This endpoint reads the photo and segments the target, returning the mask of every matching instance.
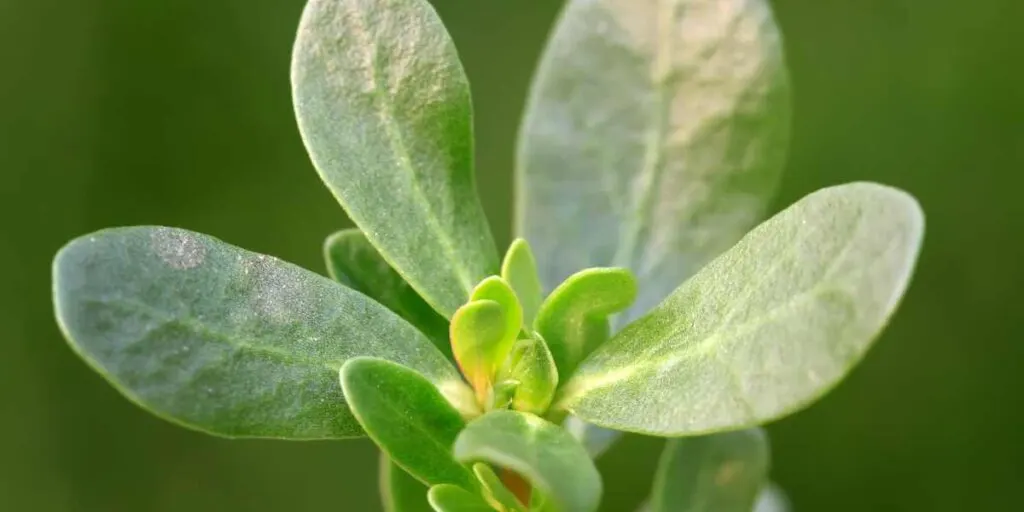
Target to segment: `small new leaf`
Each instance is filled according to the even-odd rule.
[[[923,215],[917,202],[905,192],[879,184],[857,183],[828,188],[810,194],[760,226],[682,286],[652,312],[627,327],[583,362],[556,401],[583,419],[605,427],[663,436],[691,435],[750,426],[770,421],[805,407],[837,384],[862,357],[894,312],[910,280],[923,235]]]
[[[669,440],[662,454],[655,478],[651,501],[651,512],[750,512],[767,480],[769,464],[769,448],[767,438],[762,429],[756,428],[745,430]]]
[[[440,484],[430,488],[428,494],[428,500],[435,512],[494,512],[495,509],[488,504],[482,497],[457,486],[449,484]]]
[[[492,276],[479,283],[472,293],[470,299],[471,301],[490,300],[497,302],[502,306],[504,315],[505,329],[503,337],[493,348],[493,364],[492,371],[496,371],[505,359],[518,337],[523,327],[524,314],[515,292],[505,280],[497,276]]]
[[[635,279],[628,270],[616,268],[591,268],[579,272],[571,276],[554,290],[542,304],[535,323],[535,327],[549,347],[557,367],[559,375],[565,378],[571,375],[577,364],[596,348],[606,341],[610,335],[609,316],[629,307],[636,298],[637,291]]]
[[[584,449],[575,439],[561,428],[534,415],[517,411],[497,410],[488,413],[470,422],[457,438],[453,449],[455,458],[463,462],[485,462],[517,472],[548,496],[562,511],[585,512],[596,510],[602,493],[601,476]]]
[[[502,371],[503,377],[514,380],[519,383],[515,390],[512,400],[513,409],[540,415],[544,414],[550,405],[558,384],[558,372],[551,354],[546,344],[542,341],[531,339],[518,340],[507,361],[508,367]]]
[[[465,423],[460,413],[450,405],[435,386],[414,371],[397,364],[374,358],[355,358],[345,363],[341,370],[341,382],[345,397],[356,417],[370,438],[397,464],[410,474],[428,485],[447,483],[473,488],[473,478],[469,471],[452,457],[450,448]]]
[[[532,326],[543,297],[543,290],[539,280],[536,262],[530,246],[526,240],[521,238],[513,241],[505,255],[501,269],[501,276],[514,290],[522,307],[525,326]]]
[[[479,399],[486,398],[494,378],[496,365],[500,364],[503,354],[501,345],[507,334],[507,318],[504,306],[492,300],[479,300],[465,304],[456,311],[450,326],[450,335],[453,354],[462,372],[476,391]]]

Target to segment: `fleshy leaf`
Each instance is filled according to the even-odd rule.
[[[910,280],[923,237],[924,219],[918,203],[903,191],[872,183],[855,183],[823,189],[809,195],[752,231],[747,237],[684,284],[652,312],[628,326],[583,362],[557,401],[584,420],[610,428],[664,436],[690,435],[740,428],[773,420],[805,407],[836,385],[861,359],[894,312]]]
[[[485,300],[492,300],[502,305],[505,322],[505,332],[501,340],[493,349],[493,361],[492,372],[498,369],[509,353],[523,327],[523,311],[515,292],[505,280],[497,276],[491,276],[477,285],[470,297],[470,301]]]
[[[523,239],[517,239],[510,245],[502,263],[501,276],[511,287],[515,291],[523,311],[523,322],[525,326],[532,326],[543,297],[543,292],[537,271],[537,266],[531,249],[527,241]]]
[[[397,272],[438,312],[449,318],[467,299],[475,284],[498,271],[498,253],[474,188],[471,108],[469,86],[452,41],[430,3],[422,0],[309,0],[303,13],[293,51],[291,76],[294,104],[301,134],[317,172],[351,218]]]
[[[547,411],[553,398],[558,382],[558,372],[551,354],[546,344],[542,341],[531,339],[518,340],[508,360],[509,367],[501,372],[506,378],[516,380],[519,384],[515,390],[512,400],[513,409],[540,415]]]
[[[58,252],[53,269],[56,317],[72,348],[129,399],[163,418],[197,430],[223,436],[301,439],[326,439],[362,436],[362,430],[348,409],[337,383],[337,372],[346,360],[363,354],[391,360],[415,369],[440,387],[461,382],[455,370],[420,332],[385,307],[331,280],[272,257],[252,253],[198,233],[166,227],[133,227],[104,230],[72,241]]]
[[[426,335],[444,353],[450,356],[450,346],[448,338],[448,321],[431,308],[380,255],[363,233],[356,229],[346,229],[333,234],[325,240],[324,253],[329,274],[332,278],[370,297],[408,321]]]
[[[379,482],[382,505],[385,512],[431,512],[432,510],[427,500],[428,487],[391,461],[383,451],[379,458]]]
[[[416,372],[397,364],[380,359],[362,357],[352,359],[345,363],[340,372],[342,389],[352,411],[368,435],[391,460],[417,479],[429,485],[448,483],[473,488],[473,478],[469,471],[452,457],[450,447],[465,424],[460,412],[453,408],[434,385]]]
[[[651,501],[651,512],[750,512],[767,480],[770,453],[767,438],[762,429],[752,429],[668,440],[661,457],[655,478]]]
[[[517,389],[521,385],[518,380],[505,379],[497,381],[491,388],[490,397],[487,408],[488,410],[495,409],[506,408],[511,405]]]
[[[475,463],[472,467],[473,471],[481,485],[484,493],[484,498],[495,509],[501,512],[520,512],[525,511],[524,505],[520,503],[513,493],[502,483],[500,479],[488,465],[484,463]]]
[[[637,277],[641,296],[621,321],[642,315],[714,257],[730,247],[764,216],[787,155],[790,111],[789,89],[781,39],[767,0],[570,0],[561,14],[535,76],[519,138],[516,169],[517,193],[515,234],[531,241],[547,291],[581,267],[628,267]]]
[[[571,276],[551,293],[542,304],[535,323],[535,328],[543,337],[550,349],[558,370],[558,374],[563,378],[570,376],[579,362],[608,339],[610,333],[609,316],[629,307],[637,296],[636,282],[628,270],[616,268],[591,268],[579,272]]]
[[[501,304],[492,300],[478,300],[466,304],[460,308],[453,317],[450,327],[450,337],[454,356],[462,371],[481,399],[487,396],[495,374],[494,367],[501,362],[501,345],[507,333],[507,316]]]
[[[596,510],[600,501],[602,486],[600,475],[584,449],[563,429],[534,415],[517,411],[497,410],[488,413],[470,422],[457,438],[453,449],[455,458],[463,462],[486,462],[518,473],[552,499],[562,511],[585,512]]]
[[[489,505],[482,497],[457,486],[449,484],[440,484],[430,488],[428,494],[428,500],[435,512],[494,512],[494,508]]]

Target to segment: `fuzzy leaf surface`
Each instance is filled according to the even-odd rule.
[[[622,321],[641,316],[714,257],[730,247],[763,218],[785,160],[789,128],[789,89],[780,35],[766,0],[569,0],[559,18],[536,73],[519,138],[516,167],[517,193],[515,234],[530,241],[547,291],[583,267],[627,267],[637,276],[641,295]]]
[[[246,251],[206,235],[168,227],[133,227],[104,230],[72,241],[58,252],[53,266],[54,296],[57,319],[72,348],[129,399],[166,420],[220,436],[298,439],[328,439],[361,436],[363,431],[349,410],[337,382],[337,372],[349,358],[369,355],[405,364],[440,386],[460,382],[457,372],[420,332],[382,305],[327,278],[275,258]]]
[[[535,317],[543,298],[543,289],[537,273],[537,265],[531,248],[525,239],[517,239],[512,242],[502,262],[501,276],[512,288],[515,292],[523,310],[523,322],[525,326],[532,326]]]
[[[472,122],[469,86],[452,41],[433,8],[424,0],[309,0],[303,13],[293,51],[291,78],[295,110],[301,134],[317,172],[351,218],[394,269],[438,312],[449,318],[466,299],[477,282],[498,272],[498,254],[474,186]]]
[[[855,183],[822,189],[807,196],[763,224],[681,286],[664,303],[617,334],[582,363],[556,402],[588,422],[609,428],[666,436],[693,435],[756,425],[782,417],[810,404],[836,385],[858,363],[892,315],[908,285],[922,240],[925,219],[917,201],[903,191],[874,183]]]

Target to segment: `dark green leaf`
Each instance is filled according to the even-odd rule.
[[[578,363],[608,338],[610,331],[608,316],[629,307],[636,298],[637,289],[635,280],[628,270],[615,268],[590,268],[572,275],[552,292],[542,304],[535,323],[535,327],[549,347],[557,367],[559,376],[566,378],[570,376]]]
[[[431,505],[436,512],[494,512],[494,508],[489,505],[482,497],[457,486],[449,484],[440,484],[430,488],[428,495],[428,499]]]
[[[128,398],[162,417],[194,429],[225,436],[312,439],[360,436],[363,432],[347,407],[337,383],[337,372],[347,359],[368,354],[395,361],[417,370],[439,386],[456,386],[461,382],[455,370],[421,333],[383,306],[333,281],[274,258],[245,251],[204,235],[178,229],[158,227],[135,227],[106,230],[74,240],[58,252],[53,269],[56,316],[72,347]]]
[[[423,0],[309,0],[303,14],[293,52],[292,73],[293,96],[299,127],[307,149],[321,177],[355,223],[392,266],[436,310],[449,318],[466,300],[477,282],[498,272],[498,254],[475,190],[471,109],[469,87],[451,39],[430,4]]]
[[[504,485],[500,479],[488,465],[484,463],[475,463],[472,467],[484,493],[484,497],[493,508],[501,512],[519,512],[525,510],[524,504],[520,503],[513,493]]]
[[[766,483],[769,466],[769,447],[765,433],[759,428],[669,440],[661,457],[655,479],[651,502],[651,512],[751,512],[760,492]]]
[[[448,321],[428,305],[382,257],[358,229],[348,229],[337,232],[326,239],[324,249],[327,268],[331,277],[372,298],[408,321],[428,337],[444,353],[450,356],[451,351],[448,336]]]
[[[428,512],[433,511],[427,500],[428,488],[421,482],[410,475],[389,459],[385,453],[381,452],[379,459],[379,480],[381,499],[384,512]]]
[[[564,511],[583,512],[596,510],[600,501],[602,486],[600,475],[584,449],[563,429],[532,414],[497,409],[470,422],[459,435],[454,446],[454,457],[463,462],[485,462],[517,472],[548,496]]]
[[[873,183],[857,183],[823,189],[806,197],[752,231],[738,245],[711,263],[648,315],[626,327],[583,362],[557,402],[588,422],[611,428],[665,436],[689,435],[734,429],[770,421],[807,406],[837,384],[863,356],[895,310],[909,282],[921,244],[924,224],[919,204],[905,192]]]
[[[523,239],[516,239],[510,246],[502,263],[501,276],[514,289],[523,310],[523,324],[531,328],[543,297],[543,292],[537,271],[536,262],[529,244]]]
[[[535,252],[543,282],[548,290],[579,269],[600,266],[627,267],[638,277],[640,295],[624,321],[642,315],[715,256],[731,246],[763,216],[784,162],[788,141],[790,109],[782,43],[767,0],[569,0],[546,48],[534,81],[520,135],[517,162],[516,234],[529,240]]]
[[[397,364],[380,359],[360,357],[348,360],[340,371],[342,388],[352,411],[370,438],[387,454],[390,459],[419,480],[429,485],[448,483],[473,488],[473,478],[469,471],[452,457],[451,447],[466,422],[432,383],[414,371]]]

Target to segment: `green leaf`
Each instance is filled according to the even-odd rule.
[[[684,284],[652,312],[624,329],[582,363],[557,402],[586,421],[610,428],[666,436],[690,435],[739,428],[773,420],[805,407],[834,387],[861,359],[894,312],[910,280],[923,235],[923,215],[917,202],[903,191],[872,183],[853,183],[824,189],[809,195],[752,231],[747,237]]]
[[[502,305],[492,300],[478,300],[466,304],[460,308],[452,318],[450,333],[453,354],[460,368],[481,399],[486,396],[493,382],[494,368],[502,359],[500,350],[507,331],[507,317]]]
[[[464,419],[433,384],[414,371],[397,364],[377,358],[358,357],[348,360],[340,371],[342,389],[352,411],[370,438],[397,464],[414,477],[429,485],[448,483],[473,488],[473,478],[468,469],[452,458],[451,447],[458,434],[465,425]]]
[[[432,309],[381,256],[358,229],[347,229],[335,233],[325,240],[324,253],[329,274],[334,279],[372,298],[408,321],[426,335],[445,355],[450,355],[450,346],[448,338],[448,321]]]
[[[616,442],[622,437],[623,432],[615,430],[602,428],[595,425],[589,424],[575,416],[570,415],[565,420],[562,426],[581,444],[584,446],[591,458],[596,460]]]
[[[384,512],[428,512],[433,511],[427,500],[428,488],[421,482],[410,475],[400,467],[391,461],[386,454],[382,451],[379,458],[379,482],[381,498]]]
[[[492,347],[493,351],[491,373],[496,372],[507,356],[515,343],[523,327],[524,314],[515,292],[505,280],[497,276],[491,276],[478,284],[471,294],[470,301],[491,300],[496,302],[502,306],[505,329],[502,339]]]
[[[337,384],[337,372],[346,360],[361,355],[379,356],[413,368],[441,387],[459,386],[462,381],[443,355],[417,330],[383,306],[331,280],[272,257],[251,253],[202,234],[166,227],[135,227],[104,230],[72,241],[57,254],[53,268],[56,317],[72,348],[128,398],[163,418],[194,429],[223,436],[304,439],[342,438],[363,435]]]
[[[548,496],[564,511],[580,512],[595,511],[600,501],[602,486],[600,475],[584,449],[563,429],[532,414],[497,409],[470,422],[457,438],[453,449],[455,458],[463,462],[486,462],[517,472]]]
[[[475,190],[470,90],[454,46],[434,8],[425,0],[310,0],[304,10],[293,51],[291,76],[294,104],[301,134],[317,172],[351,218],[397,272],[438,312],[449,318],[466,300],[476,283],[498,271],[498,253]]]
[[[558,370],[558,374],[563,378],[570,376],[578,363],[597,347],[608,339],[610,332],[608,317],[629,307],[635,299],[637,293],[636,282],[628,270],[616,268],[590,268],[572,275],[552,292],[542,304],[535,323],[535,328],[543,337],[550,349]]]
[[[668,441],[661,457],[655,479],[651,502],[651,512],[750,512],[767,480],[769,465],[769,448],[767,438],[763,430],[756,428],[695,437],[672,439]]]
[[[532,339],[524,339],[518,341],[508,359],[508,368],[503,370],[502,374],[504,378],[515,380],[519,383],[515,390],[512,400],[513,409],[540,415],[547,411],[553,398],[558,382],[558,372],[550,351],[544,342]]]
[[[780,37],[767,0],[570,0],[561,14],[535,76],[519,138],[516,169],[517,191],[515,234],[529,240],[537,257],[542,281],[548,290],[579,269],[600,266],[626,267],[637,276],[641,296],[622,320],[634,319],[650,309],[714,257],[730,247],[764,216],[787,155],[790,111],[789,89]]]
[[[484,463],[475,463],[472,467],[473,471],[481,485],[484,493],[485,500],[496,510],[503,512],[519,512],[525,510],[524,504],[520,503],[513,493],[502,483],[500,479],[490,467]]]
[[[543,297],[542,287],[538,276],[536,263],[531,249],[527,241],[523,239],[516,239],[510,246],[502,263],[501,277],[514,289],[523,310],[523,323],[527,326],[532,326]]]
[[[791,510],[791,506],[789,500],[783,491],[775,483],[770,483],[761,491],[754,508],[754,512],[787,512]]]
[[[428,494],[428,501],[436,512],[494,512],[494,509],[480,496],[457,486],[449,484],[440,484],[430,488]]]

